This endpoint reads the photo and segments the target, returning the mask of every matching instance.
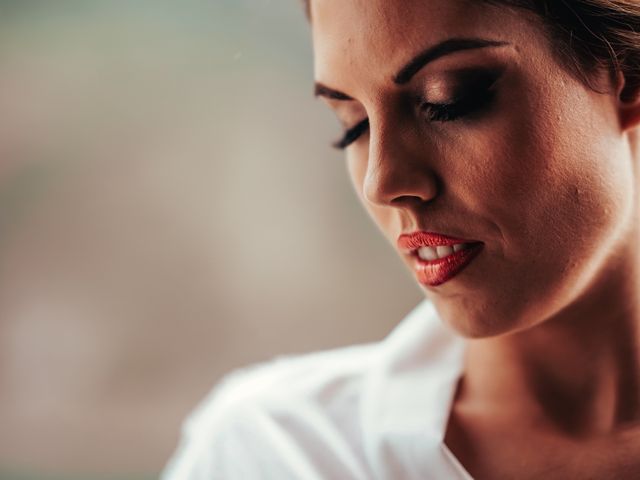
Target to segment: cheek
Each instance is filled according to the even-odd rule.
[[[459,158],[467,158],[472,164],[455,168],[447,182],[455,190],[454,197],[463,198],[475,217],[485,219],[497,227],[502,235],[490,247],[493,253],[490,277],[502,300],[491,305],[481,302],[470,302],[465,312],[477,311],[478,318],[511,318],[520,325],[529,324],[549,316],[576,297],[598,274],[605,271],[605,262],[615,253],[625,228],[629,226],[634,208],[634,183],[633,164],[616,127],[616,118],[604,98],[576,87],[573,95],[542,96],[552,107],[539,105],[538,100],[522,101],[514,108],[501,111],[494,121],[461,137],[457,147],[450,144],[448,150]]]
[[[441,153],[447,158],[448,170],[443,170],[445,184],[449,185],[453,197],[463,199],[472,211],[498,225],[505,243],[505,256],[549,255],[549,249],[587,242],[605,232],[616,219],[612,212],[626,209],[633,188],[631,162],[625,162],[625,152],[621,150],[620,133],[616,131],[617,119],[608,97],[591,91],[576,81],[560,75],[510,89],[512,98],[504,98],[489,120],[460,128],[459,133],[444,145]]]
[[[364,204],[363,189],[364,180],[366,173],[366,164],[361,160],[359,155],[355,155],[351,150],[347,150],[346,159],[347,170],[353,187],[360,201]]]
[[[507,228],[527,246],[529,252],[536,251],[538,257],[549,256],[551,250],[573,250],[578,247],[583,249],[594,243],[598,243],[616,220],[612,212],[622,210],[631,189],[630,178],[621,159],[625,156],[616,150],[618,143],[613,141],[615,120],[610,118],[587,98],[579,96],[564,103],[557,97],[554,108],[532,108],[525,121],[515,119],[493,152],[498,156],[492,170],[495,179],[491,184],[497,209],[501,203]]]

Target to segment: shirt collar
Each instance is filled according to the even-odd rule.
[[[382,472],[382,478],[422,479],[428,478],[472,479],[444,444],[444,436],[457,384],[462,372],[465,341],[442,322],[433,304],[426,299],[414,309],[389,335],[382,343],[365,383],[362,410],[362,421],[365,450],[376,471]]]

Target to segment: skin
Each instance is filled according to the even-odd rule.
[[[637,95],[626,88],[623,76],[593,71],[598,93],[562,67],[539,21],[523,12],[464,0],[312,0],[311,9],[316,81],[346,98],[324,98],[347,129],[368,117],[370,128],[345,150],[349,175],[364,207],[393,246],[400,234],[423,230],[484,242],[484,250],[466,269],[441,286],[421,286],[447,324],[469,340],[464,367],[444,441],[474,478],[640,478],[640,298],[638,136],[640,105]],[[493,87],[495,98],[482,112],[448,122],[430,121],[416,106],[416,96],[438,104],[450,100],[458,80],[450,73],[464,68],[492,69],[502,72]],[[427,64],[404,86],[392,81],[398,70],[423,49],[454,36],[499,40],[507,45],[460,51]],[[412,258],[397,251],[410,269]]]

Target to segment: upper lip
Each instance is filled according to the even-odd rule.
[[[412,233],[400,235],[397,241],[398,249],[406,251],[414,251],[422,247],[427,247],[448,246],[465,243],[465,244],[478,243],[478,241],[458,238],[438,233],[422,231],[418,231]]]

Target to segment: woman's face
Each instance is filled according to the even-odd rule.
[[[626,132],[621,126],[616,92],[605,74],[599,77],[610,93],[596,93],[562,67],[537,20],[520,10],[510,10],[475,1],[455,0],[312,0],[311,9],[317,91],[336,113],[347,132],[342,141],[351,180],[365,208],[411,270],[446,322],[468,337],[481,337],[519,330],[552,317],[615,271],[613,260],[623,256],[635,216],[635,171]],[[446,243],[442,238],[412,233],[434,232],[470,243],[435,267],[430,249],[415,250],[420,246]],[[437,253],[444,257],[452,252],[441,247]]]

